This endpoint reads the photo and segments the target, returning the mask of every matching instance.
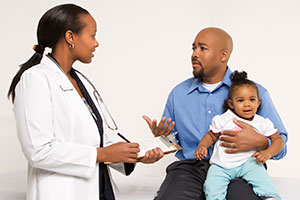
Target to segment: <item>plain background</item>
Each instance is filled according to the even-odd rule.
[[[231,0],[224,1],[184,0],[82,0],[73,2],[87,9],[97,21],[98,27],[97,38],[100,44],[92,63],[87,65],[78,62],[73,65],[88,76],[99,90],[122,132],[131,140],[152,137],[147,125],[141,117],[145,114],[155,119],[160,119],[169,93],[174,86],[192,76],[191,56],[193,39],[201,29],[210,26],[220,27],[226,31],[232,36],[234,43],[234,50],[229,63],[230,68],[247,71],[250,79],[260,83],[268,89],[275,105],[289,133],[288,150],[287,156],[279,161],[268,161],[268,172],[273,177],[288,177],[299,178],[298,143],[300,137],[298,129],[299,117],[299,63],[300,43],[299,36],[300,2],[296,0],[287,0],[283,1],[273,0],[253,0],[249,1]],[[16,187],[25,184],[26,169],[27,163],[23,155],[16,136],[16,130],[12,107],[6,96],[12,78],[18,70],[18,65],[28,60],[33,54],[32,46],[36,43],[36,27],[41,16],[51,7],[66,2],[55,0],[41,1],[37,0],[17,1],[13,0],[4,2],[1,0],[0,22],[1,26],[0,49],[1,62],[0,85],[0,132],[1,136],[0,143],[0,181],[7,181]],[[173,155],[168,155],[154,165],[147,165],[139,164],[137,168],[153,175],[163,174],[167,165],[175,159]],[[21,176],[22,183],[12,181],[9,175],[17,175]]]

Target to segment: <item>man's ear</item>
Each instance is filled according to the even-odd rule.
[[[75,35],[74,34],[71,30],[67,30],[65,34],[65,37],[64,37],[69,46],[73,46],[72,45],[74,46],[74,39]]]
[[[258,102],[258,107],[259,107],[261,103],[261,99],[259,97]]]
[[[224,62],[228,60],[229,58],[229,51],[226,49],[225,49],[221,51],[221,62]]]
[[[231,99],[228,99],[227,102],[228,106],[233,110],[234,108],[233,107],[233,103]]]

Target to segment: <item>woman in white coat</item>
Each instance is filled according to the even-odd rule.
[[[139,149],[138,143],[119,142],[108,146],[103,128],[102,117],[98,110],[99,108],[93,93],[93,87],[76,70],[72,68],[72,64],[77,60],[83,63],[90,63],[95,49],[99,45],[95,37],[96,33],[96,23],[92,16],[84,9],[73,4],[63,4],[55,7],[47,11],[40,20],[37,31],[38,45],[34,47],[35,53],[27,62],[23,64],[11,83],[8,95],[12,97],[17,127],[18,137],[25,156],[28,161],[28,181],[27,200],[97,200],[101,199],[112,200],[116,199],[110,177],[110,173],[105,162],[119,163],[123,162],[120,169],[127,175],[131,173],[137,160]],[[141,162],[152,163],[160,159],[164,155],[160,149],[155,149],[148,152]],[[43,56],[44,51],[46,47],[51,48],[53,52]]]

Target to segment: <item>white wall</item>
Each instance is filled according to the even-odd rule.
[[[298,116],[300,110],[298,104],[299,99],[298,88],[300,41],[299,14],[300,2],[296,0],[288,0],[284,1],[268,0],[262,1],[256,0],[248,1],[230,0],[224,1],[184,0],[100,0],[80,0],[74,2],[88,9],[98,23],[98,38],[100,45],[93,61],[89,66],[76,62],[75,66],[88,75],[100,91],[123,133],[131,139],[150,137],[151,133],[142,118],[143,113],[156,118],[160,118],[169,92],[178,83],[192,76],[192,70],[190,58],[192,52],[191,46],[198,31],[207,26],[215,26],[220,27],[230,33],[234,41],[234,50],[229,64],[232,69],[242,69],[247,71],[250,78],[262,84],[268,89],[289,133],[288,154],[282,161],[268,161],[270,175],[276,177],[299,177],[298,168],[298,143],[300,136],[297,130]],[[64,2],[56,0],[41,1],[35,0],[20,1],[12,0],[1,3],[0,22],[1,26],[0,49],[1,60],[0,115],[0,156],[1,160],[0,174],[25,171],[26,163],[17,140],[14,120],[11,103],[6,98],[7,91],[12,78],[18,69],[18,65],[27,60],[33,53],[32,47],[36,42],[36,29],[38,21],[42,14],[51,7]],[[173,160],[173,156],[167,156],[161,161],[154,165],[147,166],[143,169],[151,169],[151,173],[162,173],[166,165]]]

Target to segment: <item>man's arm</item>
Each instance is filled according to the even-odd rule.
[[[282,158],[286,155],[287,151],[287,148],[286,143],[288,138],[288,134],[284,125],[274,105],[268,92],[269,91],[263,90],[265,91],[260,91],[259,90],[262,101],[261,106],[258,112],[258,114],[266,118],[269,118],[272,122],[273,123],[275,128],[277,129],[279,134],[282,138],[284,142],[284,145],[281,151],[276,155],[271,158],[277,160]],[[268,137],[268,147],[271,143],[271,141]]]

